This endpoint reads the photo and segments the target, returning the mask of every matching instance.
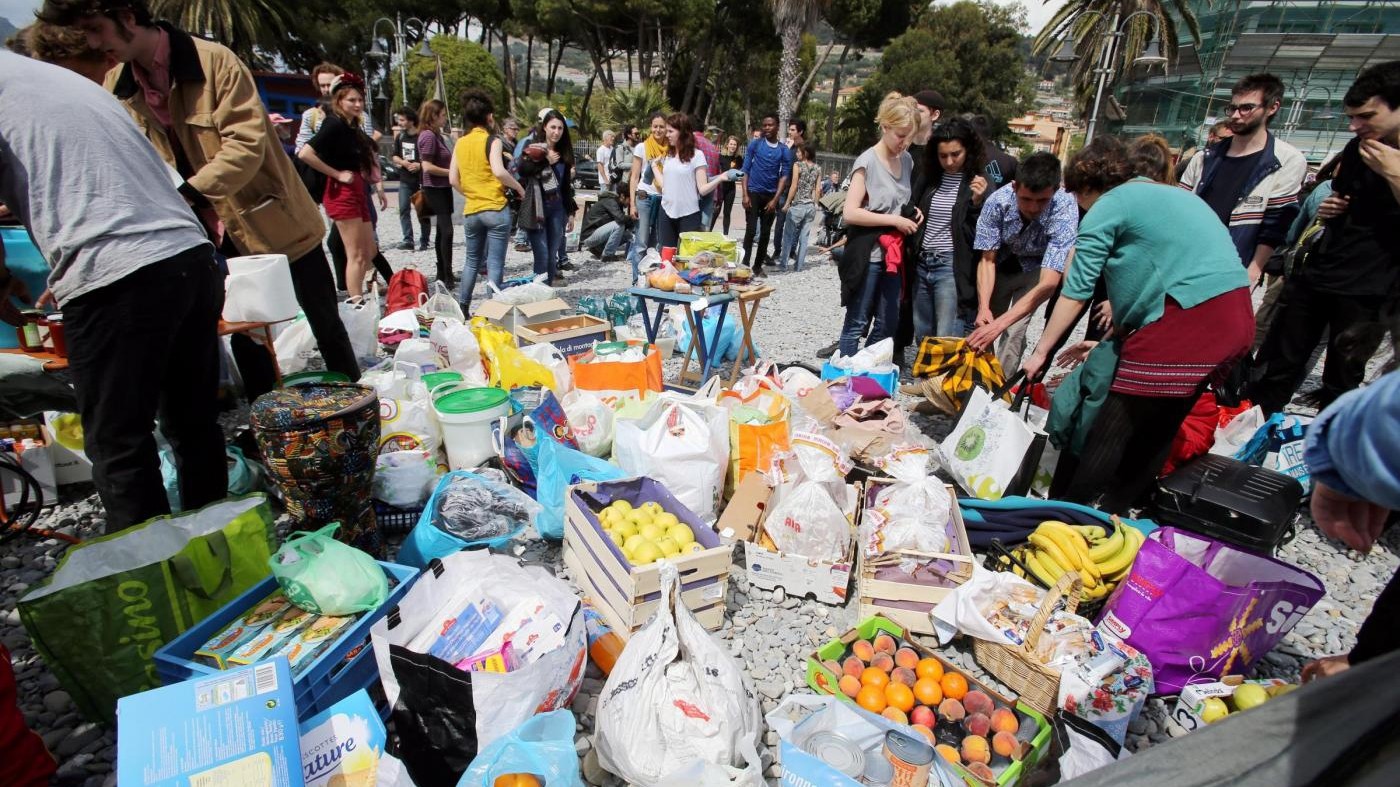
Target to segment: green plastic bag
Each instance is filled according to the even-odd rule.
[[[90,720],[113,723],[117,698],[161,686],[152,657],[160,647],[227,604],[267,576],[274,519],[264,494],[229,499],[178,516],[158,518],[114,534],[92,539],[70,549],[50,577],[23,597],[18,606],[21,619],[37,650],[82,713]]]
[[[288,538],[267,563],[289,601],[301,609],[321,615],[342,616],[376,609],[383,604],[389,594],[386,574],[376,561],[366,552],[336,540],[333,533],[339,528],[339,523],[333,523],[317,531],[296,534]]]

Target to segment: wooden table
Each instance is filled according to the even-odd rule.
[[[690,326],[692,340],[687,349],[678,378],[678,384],[666,386],[675,390],[696,390],[705,382],[719,359],[715,358],[730,302],[736,300],[732,294],[720,293],[709,295],[690,293],[676,293],[648,287],[633,287],[627,293],[637,298],[649,342],[654,344],[667,308],[671,306],[679,306],[684,309],[687,322]],[[705,346],[702,324],[703,312],[715,306],[720,307],[709,347]],[[698,371],[690,372],[692,358],[698,360]],[[653,302],[656,306],[654,319],[649,306]]]
[[[737,380],[742,369],[747,364],[755,364],[758,360],[758,355],[752,339],[752,330],[761,301],[773,293],[775,288],[766,284],[734,293],[742,334],[742,345],[738,353],[730,375],[726,383],[726,387],[732,386]]]

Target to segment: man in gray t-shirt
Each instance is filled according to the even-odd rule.
[[[217,328],[224,295],[213,249],[197,217],[177,191],[169,169],[110,92],[66,69],[0,50],[0,186],[0,200],[23,222],[51,269],[48,294],[62,310],[69,361],[95,483],[106,510],[108,533],[169,513],[152,426],[159,414],[162,431],[174,449],[184,509],[196,508],[226,497],[227,471],[217,405],[220,359]],[[0,242],[0,293],[6,300],[15,290]]]

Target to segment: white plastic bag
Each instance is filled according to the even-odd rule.
[[[395,365],[403,364],[410,365],[425,373],[436,371],[441,368],[441,362],[429,339],[417,338],[403,340],[399,345],[394,356]]]
[[[663,602],[655,614],[629,641],[606,681],[597,709],[595,742],[601,766],[632,784],[654,785],[682,765],[698,760],[721,766],[738,766],[755,752],[763,729],[759,704],[748,678],[735,660],[696,620],[681,600],[679,575],[672,562],[659,563],[660,591]]]
[[[280,331],[274,342],[278,365],[283,374],[297,373],[305,369],[309,361],[319,355],[316,340],[309,324],[304,315],[299,315],[292,323]]]
[[[516,306],[539,302],[556,297],[556,291],[545,283],[548,275],[540,274],[529,283],[518,286],[501,289],[496,288],[494,284],[488,281],[488,285],[493,292],[490,299],[494,301]]]
[[[631,475],[646,475],[662,483],[674,496],[706,522],[714,522],[717,516],[729,459],[728,412],[709,400],[695,400],[663,395],[654,400],[645,416],[639,419],[616,421],[612,460]]]
[[[436,317],[446,317],[465,322],[466,318],[459,303],[447,287],[439,281],[434,283],[433,293],[424,303],[415,310],[422,323],[430,325]]]
[[[867,510],[862,526],[862,539],[866,555],[872,556],[897,550],[909,550],[927,553],[946,553],[950,547],[946,530],[950,515],[952,500],[943,482],[931,474],[932,453],[927,449],[917,446],[900,446],[884,459],[880,467],[897,482],[884,487],[877,495],[874,507]]]
[[[875,374],[888,372],[892,368],[893,348],[893,339],[888,338],[868,346],[849,357],[842,356],[838,351],[831,359],[832,365],[850,372],[864,374]]]
[[[442,443],[441,427],[436,418],[427,389],[413,364],[395,364],[392,382],[380,389],[380,451],[423,450],[436,458]]]
[[[424,450],[392,451],[381,454],[376,458],[376,467],[372,488],[374,498],[394,507],[409,509],[420,507],[431,493],[436,480],[437,468],[434,455]]]
[[[612,453],[615,413],[600,397],[589,391],[574,390],[564,395],[560,403],[579,449],[592,456],[606,458]]]
[[[766,522],[765,529],[780,551],[814,560],[837,561],[846,556],[852,540],[851,524],[844,513],[852,507],[851,492],[844,479],[851,468],[849,461],[837,446],[826,438],[811,434],[798,434],[793,436],[791,452],[774,457],[772,477],[775,484],[775,502]]]
[[[463,321],[449,317],[438,317],[433,321],[429,337],[429,343],[444,368],[462,372],[464,382],[477,387],[485,387],[487,383],[487,375],[482,364],[480,347],[475,335]]]
[[[781,371],[780,378],[783,392],[794,402],[800,405],[802,400],[815,388],[821,384],[821,378],[804,367],[798,366],[793,366]]]
[[[1268,419],[1257,405],[1238,415],[1223,427],[1218,427],[1214,434],[1214,443],[1208,453],[1232,457],[1245,446]]]
[[[555,380],[554,393],[558,396],[562,396],[573,389],[572,374],[569,367],[567,359],[557,347],[548,343],[526,344],[520,348],[521,353],[544,366],[552,372]]]
[[[339,316],[345,328],[355,355],[359,359],[376,359],[379,353],[377,332],[380,315],[379,299],[377,285],[372,285],[370,292],[358,299],[348,299],[338,304]]]

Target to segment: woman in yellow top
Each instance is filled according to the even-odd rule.
[[[502,141],[491,133],[494,123],[494,104],[484,91],[469,88],[463,95],[464,118],[470,129],[455,145],[449,172],[450,185],[465,197],[463,225],[466,251],[459,298],[464,314],[469,316],[473,290],[485,249],[485,263],[490,280],[498,287],[502,287],[504,262],[511,228],[511,217],[504,190],[510,188],[523,197],[523,187],[505,168]]]

